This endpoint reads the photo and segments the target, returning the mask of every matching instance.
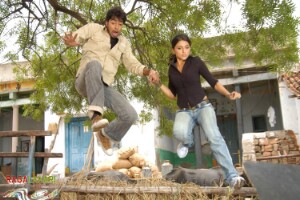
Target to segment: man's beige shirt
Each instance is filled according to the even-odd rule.
[[[73,35],[77,34],[76,42],[80,43],[82,46],[82,57],[80,62],[80,66],[77,72],[78,77],[82,70],[86,67],[87,63],[93,60],[97,60],[101,63],[103,71],[102,72],[102,77],[104,82],[109,85],[113,83],[120,64],[123,63],[127,70],[132,73],[139,75],[143,75],[143,69],[145,66],[140,63],[133,54],[129,41],[122,35],[118,36],[119,41],[111,50],[110,36],[104,26],[94,23],[90,23],[76,30]]]

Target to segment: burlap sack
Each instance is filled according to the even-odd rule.
[[[120,169],[125,168],[127,169],[133,166],[131,162],[129,160],[125,159],[119,159],[115,161],[112,166],[114,170],[115,169]]]
[[[137,178],[141,177],[141,173],[142,169],[138,167],[134,166],[130,168],[129,167],[130,176],[133,178]]]
[[[118,171],[130,177],[131,177],[131,173],[130,173],[129,169],[121,168],[123,169],[118,169]]]
[[[110,170],[113,170],[112,163],[113,162],[107,161],[103,162],[102,162],[99,164],[98,165],[95,170],[97,172],[102,172]]]
[[[121,159],[127,159],[136,152],[134,147],[126,147],[128,148],[123,148],[118,151],[119,157]]]
[[[160,174],[159,170],[157,166],[153,164],[149,164],[150,169],[151,167],[152,176],[155,177],[159,177],[160,175]]]
[[[144,157],[137,153],[134,154],[129,157],[129,161],[134,165],[132,166],[143,167],[145,165],[145,161]]]

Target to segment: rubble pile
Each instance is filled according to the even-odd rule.
[[[142,170],[144,166],[150,167],[152,174],[151,172],[151,177],[157,178],[162,176],[157,166],[154,164],[147,162],[145,158],[140,154],[137,151],[134,147],[126,147],[128,148],[123,148],[118,151],[118,157],[116,160],[112,161],[104,161],[99,164],[98,165],[95,170],[97,172],[102,172],[110,170],[116,170],[121,172],[131,178],[141,178],[143,177]]]
[[[259,133],[249,133],[243,134],[242,144],[243,148],[243,161],[254,161],[267,162],[287,164],[296,164],[300,165],[300,151],[296,136],[294,132],[290,130],[282,130],[280,131],[270,131]]]

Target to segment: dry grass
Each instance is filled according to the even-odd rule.
[[[56,183],[58,188],[65,186],[73,188],[75,189],[69,192],[61,191],[59,199],[64,200],[157,200],[199,200],[197,199],[206,200],[214,200],[245,199],[238,196],[233,196],[231,190],[222,196],[213,194],[208,195],[202,192],[204,191],[197,185],[192,183],[186,184],[181,184],[156,178],[146,179],[136,179],[135,183],[130,183],[123,181],[104,180],[98,176],[87,176],[92,161],[93,145],[93,136],[91,140],[83,170],[68,178],[66,182],[60,182]],[[169,192],[163,192],[161,188],[167,188]],[[86,189],[94,189],[93,192],[87,192]],[[103,191],[103,188],[98,187],[106,187],[108,191]],[[80,188],[81,193],[77,188]]]
[[[225,195],[218,195],[212,194],[208,195],[203,193],[202,189],[198,185],[191,183],[186,184],[182,184],[176,183],[162,179],[136,179],[136,183],[128,183],[124,181],[118,181],[104,180],[96,176],[85,176],[84,173],[78,173],[68,178],[68,182],[62,183],[58,183],[58,187],[65,186],[71,186],[75,188],[91,188],[100,187],[119,188],[124,188],[124,190],[115,190],[114,192],[106,191],[102,191],[97,194],[94,190],[93,193],[85,192],[67,192],[61,191],[59,199],[64,200],[76,200],[74,199],[83,200],[149,200],[197,200],[195,199],[207,200],[244,199],[243,197],[237,196],[233,196],[231,192]],[[158,188],[174,188],[174,192],[163,192],[162,189],[160,193]],[[148,192],[140,191],[139,192],[139,188],[149,188]],[[129,188],[134,189],[129,192],[122,192]],[[151,188],[154,189],[151,193]]]

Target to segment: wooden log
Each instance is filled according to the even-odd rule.
[[[93,193],[113,193],[117,194],[124,193],[122,194],[141,193],[160,193],[167,194],[178,193],[182,192],[182,188],[166,186],[154,187],[144,187],[146,186],[140,187],[116,187],[104,186],[106,187],[101,186],[97,186],[89,188],[85,186],[75,187],[77,186],[63,186],[61,191],[66,192],[72,192]],[[222,187],[200,187],[202,192],[206,194],[214,194],[225,195],[230,194],[230,192],[228,188]],[[256,190],[255,188],[249,188],[245,187],[238,190],[236,190],[232,193],[235,195],[244,195],[248,196],[257,195]],[[194,187],[189,188],[185,186],[185,191],[189,191],[191,193],[197,193],[200,191],[196,191]]]
[[[300,157],[300,154],[291,154],[287,155],[276,156],[262,157],[257,157],[256,159],[257,161],[262,160],[278,159],[282,158],[295,157]]]
[[[51,131],[37,130],[24,130],[22,131],[0,131],[0,137],[11,137],[28,136],[51,136],[52,132]]]
[[[183,192],[183,188],[173,186],[161,186],[157,187],[153,186],[129,186],[123,187],[101,186],[67,186],[69,185],[61,186],[52,184],[50,185],[32,185],[31,190],[45,189],[52,190],[56,189],[60,189],[60,192],[76,192],[93,194],[97,194],[101,193],[106,194],[125,194],[146,193],[150,194],[152,193],[163,194],[167,194],[178,193]],[[227,195],[232,194],[232,195],[247,196],[256,196],[257,192],[255,188],[251,187],[244,187],[238,190],[233,191],[226,187],[202,187],[198,186],[203,194]],[[18,185],[10,184],[0,184],[0,188],[7,188],[8,190],[13,188],[24,187],[26,184],[16,184]],[[197,193],[200,191],[195,189],[195,187],[184,187],[184,191],[189,191],[189,193]]]
[[[28,157],[29,155],[29,153],[27,152],[0,152],[0,157]],[[57,158],[62,158],[63,156],[63,154],[61,153],[53,153],[39,152],[35,152],[34,155],[34,157],[40,157]]]

